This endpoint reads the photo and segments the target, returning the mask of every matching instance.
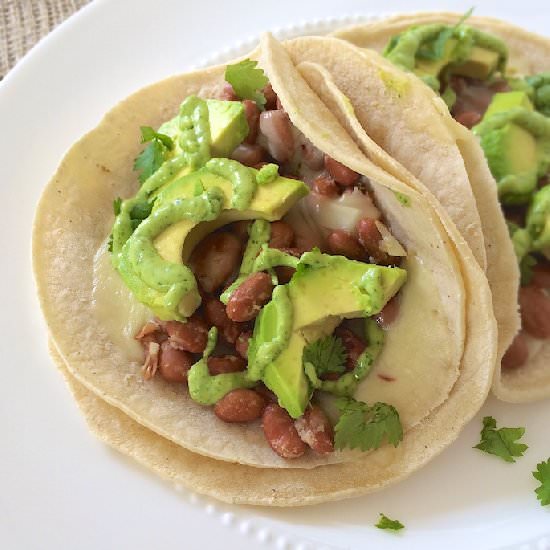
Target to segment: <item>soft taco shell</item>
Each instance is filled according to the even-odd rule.
[[[487,246],[488,269],[487,274],[493,294],[493,302],[499,329],[499,357],[501,357],[519,328],[519,318],[517,314],[517,300],[512,301],[510,297],[516,297],[519,284],[519,272],[513,249],[496,196],[496,187],[474,136],[453,120],[449,125],[449,129],[455,137],[470,176],[470,181],[480,215]],[[496,368],[492,392],[502,400],[512,402],[527,402],[550,396],[550,342],[531,339],[529,341],[531,352],[529,362],[518,369],[507,371]],[[550,70],[550,40],[503,21],[484,17],[470,17],[466,23],[502,38],[509,48],[508,71],[512,74],[532,74]],[[337,31],[334,35],[357,46],[382,51],[391,37],[414,25],[434,23],[456,24],[462,15],[450,13],[419,13],[396,16],[371,24],[355,26]],[[427,86],[421,85],[427,94],[432,93]],[[445,201],[439,198],[444,206]]]
[[[34,265],[42,307],[55,344],[72,376],[93,393],[144,426],[144,433],[157,433],[183,452],[184,448],[221,460],[265,467],[297,470],[323,464],[327,459],[308,457],[290,464],[276,456],[265,443],[261,430],[222,423],[208,410],[190,400],[185,390],[158,381],[143,383],[139,373],[139,364],[130,360],[128,352],[106,329],[106,318],[98,319],[98,308],[94,296],[94,255],[108,235],[112,222],[111,205],[115,196],[130,196],[136,187],[131,161],[138,152],[137,136],[140,124],[156,126],[173,115],[182,99],[191,93],[209,96],[222,84],[224,67],[215,67],[196,73],[175,77],[141,90],[114,108],[96,128],[73,147],[45,191],[36,216],[33,245]],[[323,151],[374,180],[376,194],[397,235],[412,252],[411,261],[421,272],[408,287],[412,299],[421,296],[426,306],[422,323],[418,323],[418,308],[414,310],[415,323],[408,324],[409,332],[427,344],[403,356],[430,354],[432,361],[419,372],[419,361],[403,371],[411,381],[419,380],[420,408],[413,406],[409,426],[414,434],[439,422],[440,410],[449,410],[447,421],[451,425],[431,449],[406,459],[403,471],[410,472],[454,439],[465,422],[478,410],[484,400],[494,360],[495,333],[487,283],[459,236],[452,234],[452,245],[438,218],[446,214],[432,210],[419,194],[372,165],[299,75],[283,49],[270,42],[263,46],[262,64],[294,123]],[[392,191],[409,193],[414,208],[403,210]],[[461,404],[455,409],[443,409],[450,391]],[[330,461],[350,460],[346,453],[335,453]],[[385,354],[399,348],[387,342]],[[391,451],[379,449],[372,456],[380,456]],[[363,492],[377,484],[365,481]],[[423,280],[433,281],[433,285],[422,289]],[[466,394],[459,391],[463,383],[470,388]],[[315,497],[318,501],[337,497]],[[433,349],[440,350],[434,358]],[[427,254],[425,248],[435,248]]]

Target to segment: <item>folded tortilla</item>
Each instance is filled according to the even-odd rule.
[[[371,453],[336,452],[324,458],[311,453],[293,461],[284,460],[271,451],[258,424],[238,425],[221,422],[210,410],[192,401],[186,390],[156,379],[143,381],[132,335],[124,332],[129,317],[139,326],[144,311],[104,260],[101,251],[112,225],[112,200],[133,194],[138,184],[131,168],[139,147],[139,125],[157,126],[173,115],[186,95],[212,96],[223,84],[224,66],[173,77],[135,93],[108,113],[99,126],[72,147],[43,194],[36,215],[33,239],[34,268],[42,308],[56,349],[92,428],[106,441],[163,474],[198,491],[231,502],[277,505],[307,504],[370,492],[408,475],[449,445],[486,400],[496,356],[496,329],[489,287],[481,267],[450,218],[433,197],[411,187],[369,160],[343,126],[298,72],[291,45],[283,46],[267,35],[254,53],[294,125],[320,150],[369,179],[376,201],[393,233],[407,250],[408,281],[401,291],[400,318],[387,335],[384,349],[369,377],[360,386],[355,397],[371,402],[378,399],[397,407],[406,433],[400,447],[385,446]],[[385,385],[375,374],[380,370],[396,375],[396,381]]]
[[[516,300],[519,284],[519,273],[513,248],[496,195],[496,185],[489,171],[483,154],[474,135],[452,119],[443,104],[441,115],[460,149],[468,172],[471,189],[463,189],[465,198],[473,191],[481,218],[487,253],[487,275],[493,294],[493,303],[499,331],[499,358],[503,355],[520,327]],[[530,338],[529,343],[531,351],[528,363],[518,368],[506,370],[496,369],[493,385],[493,393],[500,399],[510,402],[527,402],[550,396],[550,341]],[[503,21],[484,17],[469,17],[467,24],[500,37],[507,45],[509,52],[508,68],[511,74],[533,74],[550,70],[550,40]],[[462,15],[450,13],[419,13],[391,17],[372,24],[361,25],[339,30],[333,35],[362,49],[362,54],[370,58],[374,51],[382,51],[391,37],[406,30],[411,26],[435,23],[456,24]],[[379,140],[372,129],[372,118],[364,117],[362,109],[358,108],[355,114],[372,139],[426,184],[451,214],[455,201],[460,199],[460,190],[447,187],[436,180],[424,180],[415,165],[415,159],[400,153],[398,146]],[[433,102],[442,103],[432,91],[413,75],[405,75],[386,61],[384,70],[415,83],[415,93],[422,93]],[[447,164],[436,149],[427,153],[433,163]],[[421,124],[416,124],[416,131],[423,134],[425,127]],[[427,112],[427,104],[421,112]],[[368,102],[368,96],[363,101]]]

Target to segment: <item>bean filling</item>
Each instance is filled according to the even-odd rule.
[[[254,272],[243,277],[239,274],[249,239],[251,221],[238,221],[220,228],[202,239],[193,250],[188,263],[195,276],[202,299],[201,307],[186,322],[153,320],[144,325],[135,338],[142,344],[145,355],[143,378],[161,377],[167,383],[186,384],[189,370],[201,357],[207,345],[209,329],[216,326],[220,337],[212,353],[206,361],[209,374],[213,376],[246,372],[249,341],[253,334],[254,322],[261,310],[271,299],[275,284],[287,284],[295,273],[294,267],[284,266]],[[254,101],[243,100],[249,131],[243,142],[233,152],[231,157],[245,165],[258,168],[265,162],[278,164],[280,174],[305,181],[310,186],[313,199],[323,201],[324,209],[354,201],[367,206],[360,209],[367,214],[344,229],[327,223],[316,236],[310,228],[305,229],[292,214],[281,220],[271,222],[268,247],[298,257],[315,246],[325,251],[355,260],[386,265],[399,265],[401,258],[386,253],[378,226],[380,215],[368,190],[368,181],[357,173],[321,152],[295,129],[269,84],[264,90],[266,101],[265,110],[261,112]],[[228,423],[260,422],[267,441],[276,454],[286,459],[298,458],[309,450],[322,455],[334,452],[334,431],[329,418],[318,405],[310,404],[303,415],[295,421],[277,402],[277,397],[261,382],[252,387],[235,389],[227,393],[214,404],[213,411],[219,420]],[[345,372],[328,373],[322,378],[336,381],[344,374],[354,370],[367,344],[348,321],[343,321],[333,334],[342,340],[345,352]],[[397,319],[400,301],[394,297],[375,319],[386,330]],[[238,97],[227,83],[220,92],[220,99],[236,101]],[[236,280],[238,284],[225,304],[219,298]]]

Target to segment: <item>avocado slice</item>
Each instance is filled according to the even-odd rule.
[[[483,80],[487,79],[496,70],[499,60],[499,53],[495,51],[477,46],[473,46],[467,59],[463,62],[459,64],[453,65],[452,73],[458,75]]]
[[[527,130],[514,123],[510,123],[481,136],[481,145],[483,149],[493,176],[499,181],[510,175],[531,174],[533,181],[533,188],[536,183],[538,160],[537,142],[534,136]]]
[[[209,114],[211,141],[211,153],[213,157],[229,157],[234,150],[246,137],[249,131],[249,128],[245,114],[243,103],[236,101],[226,101],[211,99],[206,100]]]
[[[263,381],[277,396],[280,404],[294,419],[302,415],[310,399],[311,389],[302,364],[303,350],[308,343],[331,333],[343,318],[366,317],[377,314],[398,291],[406,279],[406,270],[362,263],[339,256],[329,256],[316,250],[302,255],[296,273],[288,285],[277,288],[272,300],[259,314],[249,349],[249,374]],[[289,316],[291,316],[291,330],[286,329],[290,323]],[[277,291],[286,287],[286,291]]]
[[[211,99],[206,99],[211,139],[210,144],[212,157],[229,157],[233,151],[247,136],[249,129],[244,109],[242,102]],[[161,125],[158,131],[171,137],[174,141],[176,146],[172,154],[174,157],[182,153],[181,145],[178,138],[181,134],[179,114]]]
[[[498,93],[494,95],[485,113],[483,118],[487,118],[497,113],[508,111],[515,107],[521,107],[531,111],[535,110],[526,92],[524,91],[512,91],[508,92]]]
[[[279,176],[268,183],[257,186],[255,193],[247,209],[239,210],[231,208],[232,186],[230,181],[211,172],[206,168],[202,168],[170,183],[158,194],[153,213],[165,203],[194,196],[198,191],[211,189],[217,187],[222,190],[225,198],[221,213],[215,220],[208,222],[196,223],[189,219],[173,224],[155,238],[154,245],[161,257],[172,263],[185,263],[196,245],[205,236],[220,227],[235,221],[253,219],[277,220],[284,216],[293,204],[308,193],[308,187],[300,181]]]
[[[417,59],[414,71],[417,75],[422,76],[430,75],[437,77],[445,67],[452,64],[452,74],[485,80],[496,70],[499,60],[499,53],[479,46],[473,46],[470,51],[467,59],[459,63],[455,63],[453,56],[458,43],[457,39],[451,38],[446,42],[441,59],[429,60]]]

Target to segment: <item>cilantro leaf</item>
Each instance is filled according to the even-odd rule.
[[[528,448],[525,444],[516,442],[524,435],[525,429],[521,427],[515,428],[504,428],[496,429],[496,421],[493,417],[487,416],[483,418],[483,427],[481,431],[481,440],[479,444],[474,447],[483,451],[500,457],[505,461],[515,463],[515,457],[521,457]]]
[[[442,59],[445,53],[445,47],[448,41],[453,35],[456,30],[472,15],[474,8],[470,8],[454,26],[450,26],[441,31],[434,41],[421,47],[419,50],[417,55],[423,59],[432,60],[437,60]]]
[[[166,159],[168,152],[172,150],[174,146],[172,139],[168,136],[154,131],[153,128],[146,126],[141,126],[141,143],[145,143],[150,142],[135,160],[134,165],[134,170],[140,171],[139,180],[142,183],[148,179],[163,163]]]
[[[403,529],[404,525],[400,521],[391,519],[384,515],[385,514],[380,513],[380,518],[378,522],[375,526],[380,529],[391,530],[397,531]]]
[[[313,365],[318,376],[322,376],[329,373],[343,373],[345,369],[346,352],[341,339],[330,335],[326,337],[312,342],[305,347],[303,353],[303,364],[309,363]]]
[[[173,150],[174,146],[173,140],[169,136],[155,131],[152,127],[147,126],[143,126],[140,128],[142,137],[141,139],[141,143],[145,143],[150,142],[157,140],[161,142],[169,151]]]
[[[385,439],[396,447],[403,438],[403,432],[398,413],[394,407],[386,403],[378,402],[371,406],[363,402],[357,401],[352,398],[340,398],[335,402],[341,414],[338,422],[335,427],[335,448],[340,449],[347,447],[351,449],[359,448],[363,451],[379,448]]]
[[[542,462],[537,465],[537,470],[533,474],[536,480],[540,482],[541,484],[535,491],[538,499],[540,500],[542,506],[550,505],[550,458],[546,462]]]
[[[226,66],[225,79],[232,86],[235,93],[240,99],[250,99],[255,101],[260,108],[264,106],[266,102],[265,95],[260,91],[269,83],[268,79],[262,69],[257,67],[257,62],[249,59],[246,59],[238,63]]]
[[[143,220],[147,218],[151,212],[153,204],[147,201],[146,201],[142,201],[135,204],[132,208],[130,212],[130,217],[133,231],[135,230]]]

